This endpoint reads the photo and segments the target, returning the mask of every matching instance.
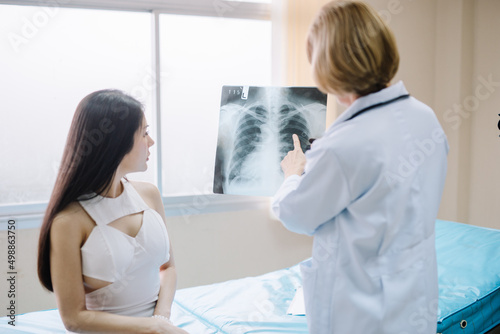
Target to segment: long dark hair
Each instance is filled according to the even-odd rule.
[[[49,201],[41,227],[38,249],[38,276],[43,286],[50,291],[53,291],[50,269],[50,232],[53,219],[60,212],[70,203],[76,201],[81,195],[99,194],[108,189],[119,164],[125,155],[131,151],[134,143],[134,135],[141,126],[143,118],[143,108],[140,102],[128,95],[118,90],[100,90],[87,95],[78,105],[75,112],[67,139],[61,163],[51,197]]]

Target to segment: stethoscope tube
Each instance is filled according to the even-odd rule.
[[[411,95],[407,94],[404,94],[393,99],[379,103],[369,106],[358,111],[350,117],[344,121],[348,121],[370,110],[393,103],[399,100],[408,98]]]

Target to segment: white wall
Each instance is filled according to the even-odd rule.
[[[287,231],[279,222],[271,218],[269,208],[258,210],[220,213],[191,216],[188,224],[183,217],[173,217],[168,220],[167,226],[172,239],[178,271],[180,288],[256,275],[293,265],[311,255],[312,238]]]
[[[435,109],[446,132],[450,145],[448,177],[439,216],[444,219],[500,229],[500,208],[498,204],[500,197],[497,187],[496,174],[500,167],[499,138],[500,131],[497,127],[500,102],[500,35],[500,2],[493,0],[439,0],[437,10],[436,59],[436,86]],[[494,81],[494,85],[485,85],[484,81]]]

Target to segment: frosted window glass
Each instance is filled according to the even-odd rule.
[[[221,91],[223,85],[271,85],[271,25],[269,21],[166,15],[160,15],[160,27],[162,84],[161,101],[162,125],[163,195],[192,195],[212,193]]]
[[[0,205],[47,201],[53,186],[71,120],[78,102],[87,94],[100,89],[115,88],[128,92],[140,99],[146,105],[147,119],[151,121],[152,92],[151,75],[153,71],[151,61],[151,14],[145,13],[115,12],[111,11],[0,5],[0,90],[1,94],[0,127]],[[147,174],[140,177],[153,181],[155,173],[154,150]]]

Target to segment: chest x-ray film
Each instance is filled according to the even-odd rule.
[[[264,196],[273,196],[280,186],[284,178],[280,163],[287,153],[293,149],[293,143],[292,134],[297,134],[300,140],[302,148],[305,152],[309,147],[309,139],[321,137],[325,131],[326,117],[326,106],[327,96],[316,88],[310,87],[264,87],[242,86],[224,86],[222,90],[218,138],[214,179],[214,193],[237,195]]]

